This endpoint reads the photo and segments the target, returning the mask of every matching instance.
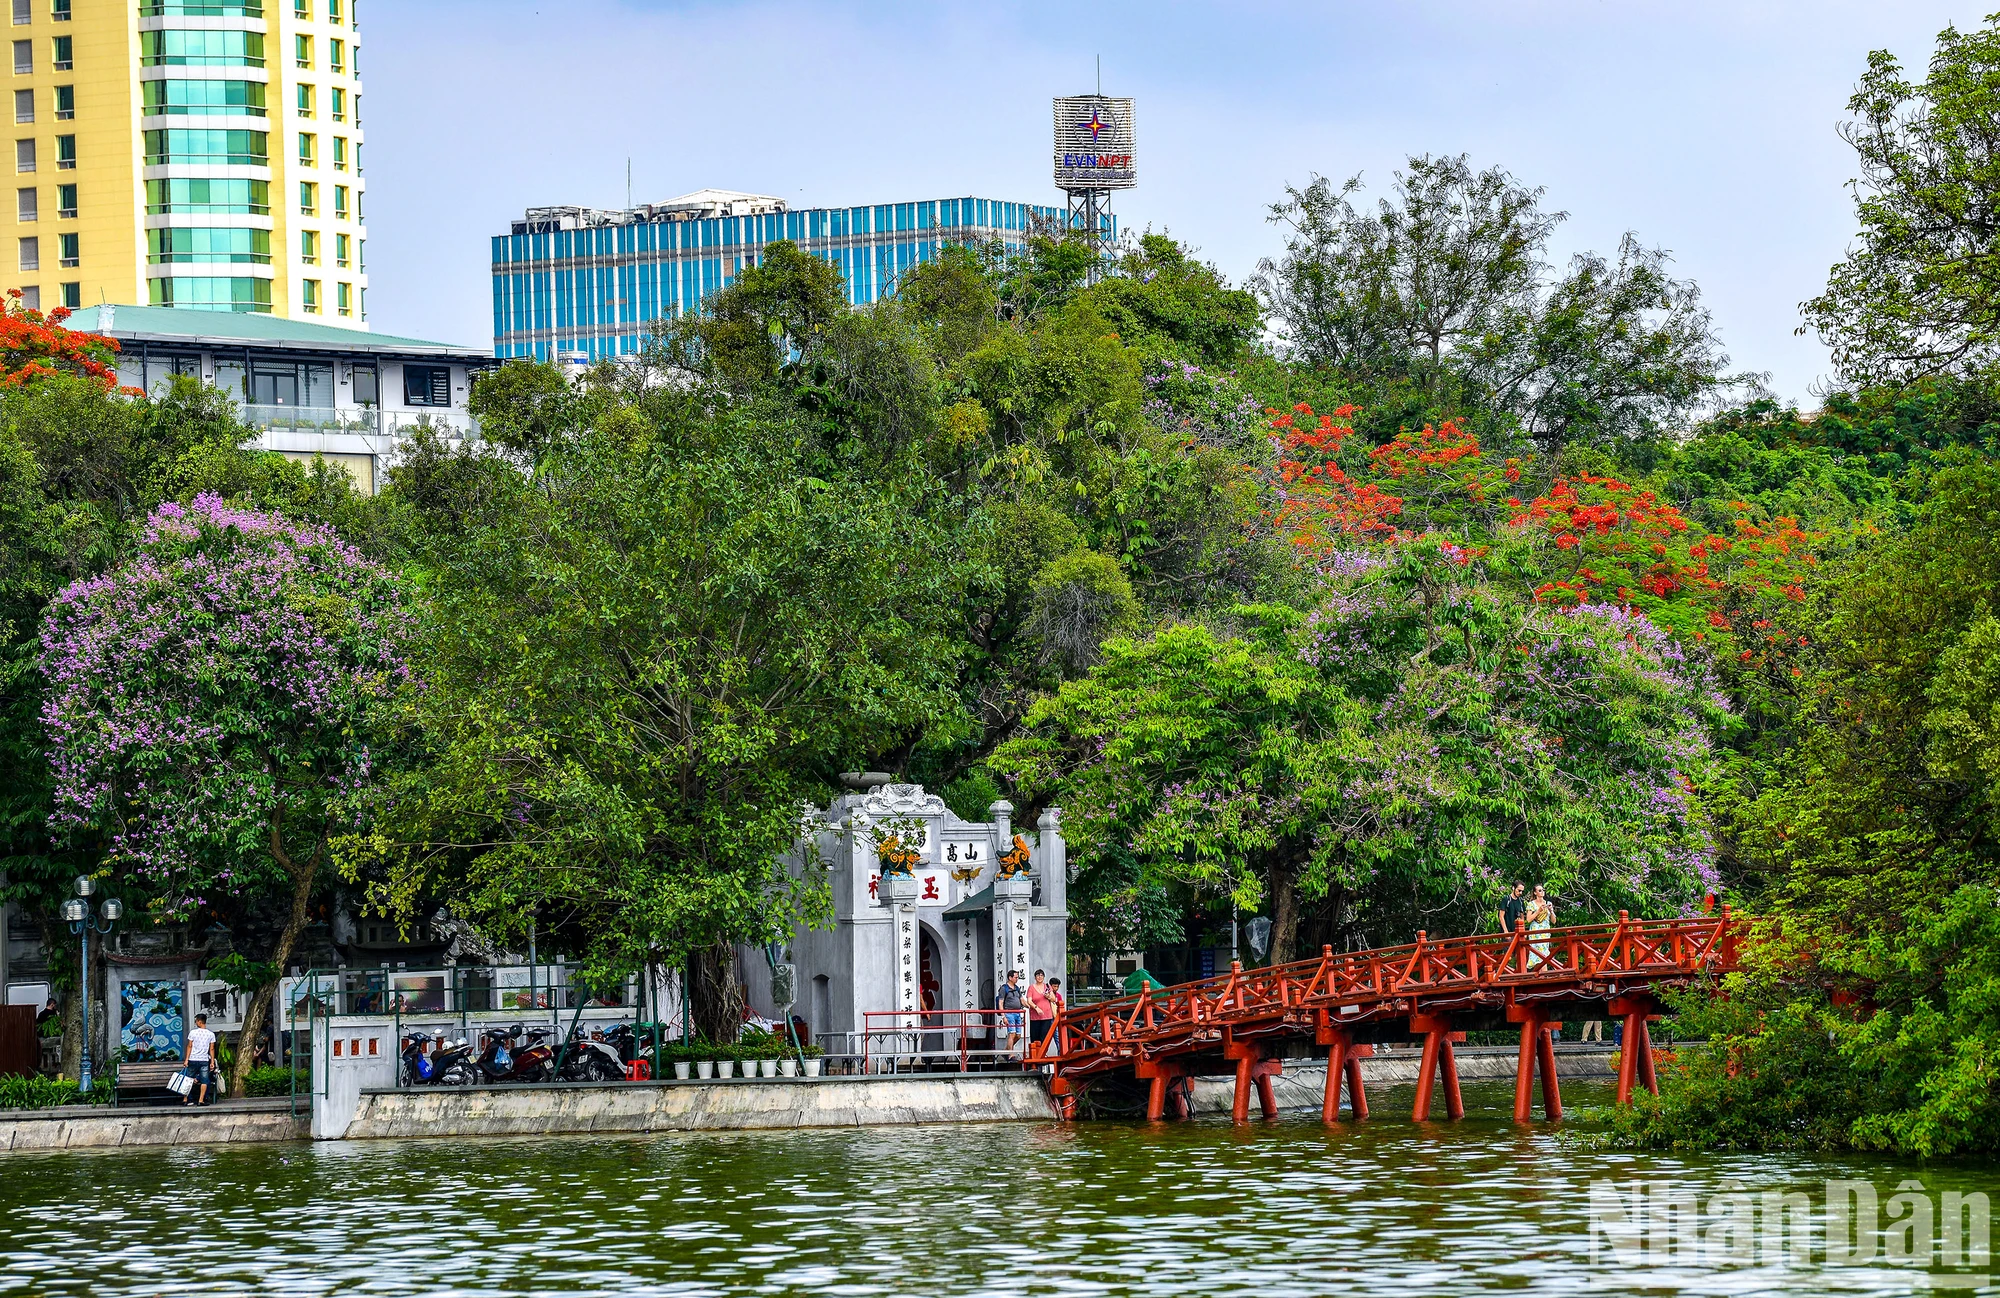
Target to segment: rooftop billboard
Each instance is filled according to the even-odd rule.
[[[1133,99],[1083,95],[1054,99],[1054,171],[1056,187],[1070,192],[1103,191],[1133,188],[1136,184],[1134,109]]]

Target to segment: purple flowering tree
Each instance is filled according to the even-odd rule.
[[[289,910],[269,958],[282,969],[308,920],[309,902],[334,835],[362,828],[371,810],[378,704],[409,682],[410,615],[392,576],[324,527],[304,526],[203,495],[190,506],[164,504],[152,516],[134,556],[118,570],[68,586],[50,603],[42,635],[42,665],[48,684],[43,712],[57,785],[52,827],[59,836],[95,829],[107,846],[106,864],[158,919],[184,918],[218,898],[263,894],[289,898]],[[269,1015],[269,988],[247,1011],[242,1039],[254,1041]],[[237,1053],[239,1080],[252,1052]]]

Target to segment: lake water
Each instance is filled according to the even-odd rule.
[[[1983,1167],[1925,1168],[1885,1160],[1604,1154],[1581,1151],[1546,1127],[1514,1128],[1510,1086],[1467,1085],[1467,1121],[1411,1125],[1408,1087],[1375,1091],[1375,1119],[1327,1130],[1312,1112],[1240,1128],[1213,1119],[1180,1124],[1101,1123],[248,1146],[0,1156],[0,1295],[475,1295],[545,1293],[608,1295],[1291,1295],[1529,1293],[1899,1293],[1995,1290],[1968,1252],[1957,1266],[1826,1265],[1819,1251],[1797,1263],[1726,1252],[1738,1237],[1717,1235],[1716,1195],[1801,1192],[1817,1224],[1828,1180],[1857,1179],[1879,1187],[1884,1227],[1898,1182],[1919,1178],[1932,1205],[1946,1192],[2000,1194],[2000,1172]],[[1703,1213],[1692,1239],[1657,1230],[1658,1257],[1607,1230],[1643,1224],[1639,1204],[1671,1204],[1690,1194]],[[1571,1103],[1605,1098],[1581,1086],[1564,1088]],[[1593,1257],[1593,1181],[1600,1229]]]

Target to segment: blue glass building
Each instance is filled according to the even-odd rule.
[[[969,197],[855,207],[788,210],[782,199],[708,189],[668,202],[619,211],[566,207],[532,209],[492,244],[495,355],[500,358],[612,358],[639,353],[651,323],[693,308],[728,283],[771,242],[788,239],[839,268],[852,302],[866,304],[889,294],[900,276],[950,243],[1000,243],[1016,249],[1031,229],[1060,225],[1060,208]]]

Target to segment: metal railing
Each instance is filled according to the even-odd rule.
[[[407,437],[420,425],[426,425],[449,437],[479,437],[479,422],[466,411],[441,408],[432,410],[384,410],[372,407],[325,407],[245,404],[242,408],[244,421],[258,430],[313,434]]]
[[[1011,1050],[1003,1043],[1008,1032],[1003,1011],[957,1009],[914,1011],[864,1011],[864,1026],[859,1032],[821,1033],[821,1041],[844,1039],[844,1057],[859,1058],[863,1074],[880,1071],[937,1071],[939,1063],[965,1073],[977,1065],[983,1068],[1018,1066],[1024,1061],[1030,1042],[1025,1017],[1019,1043]]]

